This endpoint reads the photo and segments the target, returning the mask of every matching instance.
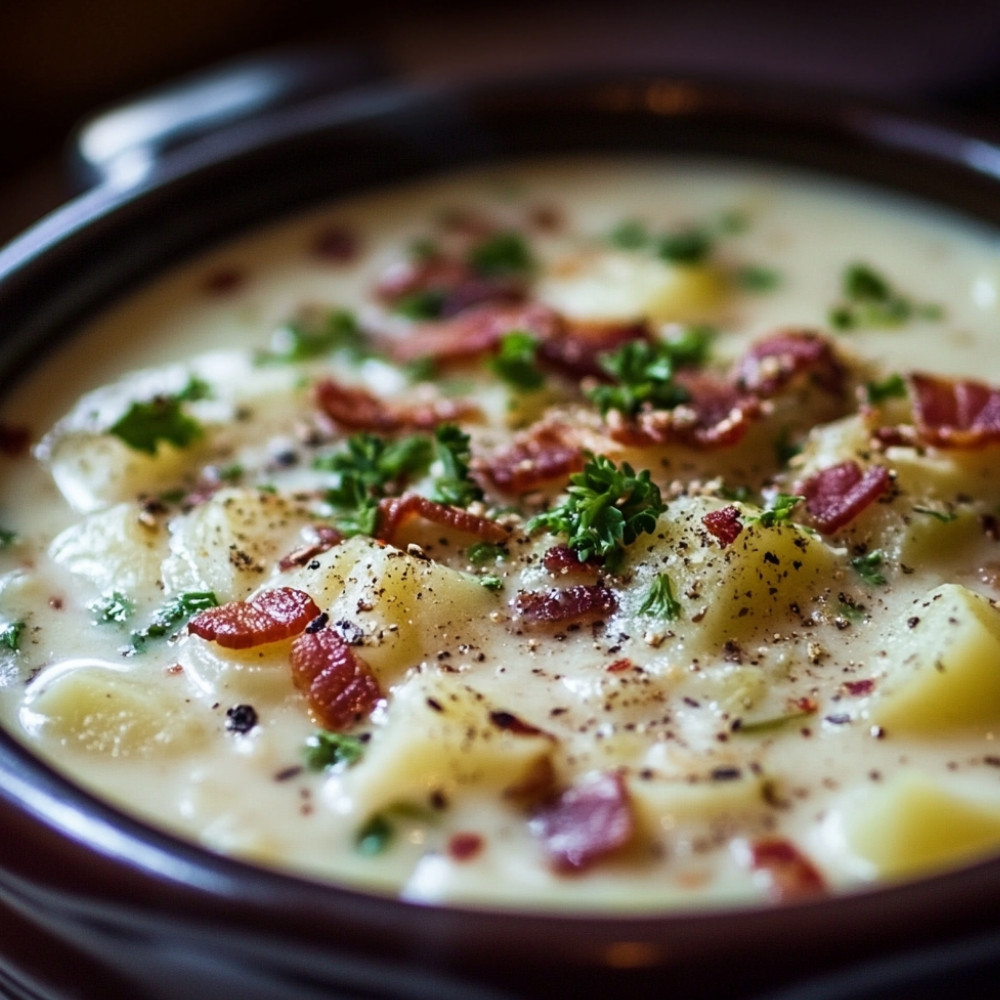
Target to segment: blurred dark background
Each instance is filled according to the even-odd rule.
[[[1000,4],[987,0],[841,0],[837,2],[701,0],[578,0],[574,3],[539,0],[492,0],[488,4],[437,0],[358,0],[349,4],[318,0],[0,0],[0,239],[4,239],[67,196],[61,162],[68,134],[77,122],[132,95],[222,61],[275,48],[321,43],[370,54],[395,78],[419,80],[534,72],[548,68],[650,66],[778,80],[790,87],[809,84],[943,104],[989,118],[1000,115]]]

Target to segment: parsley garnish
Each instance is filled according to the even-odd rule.
[[[651,236],[646,226],[640,221],[633,219],[627,219],[616,225],[608,235],[608,241],[615,247],[625,250],[638,250],[647,247],[651,241]]]
[[[888,376],[880,382],[866,382],[866,397],[868,402],[875,405],[891,398],[901,398],[906,396],[907,392],[905,380],[900,374],[896,373]]]
[[[0,550],[14,544],[17,540],[17,534],[11,530],[0,528]]]
[[[916,513],[928,515],[943,523],[950,523],[954,521],[958,518],[958,514],[953,511],[944,511],[922,506],[913,506],[912,510]]]
[[[583,471],[571,475],[566,498],[562,503],[532,518],[527,525],[529,532],[541,528],[568,535],[568,543],[582,563],[594,557],[604,559],[610,570],[618,565],[626,547],[641,534],[655,530],[657,518],[666,510],[658,487],[650,478],[649,469],[637,473],[625,461],[619,468],[607,456],[588,454]]]
[[[495,543],[485,542],[477,542],[470,546],[467,552],[467,560],[474,565],[479,565],[496,560],[505,558],[507,553],[504,547]]]
[[[763,293],[772,291],[781,284],[781,277],[779,272],[773,268],[761,265],[748,264],[739,268],[734,275],[737,286],[745,291],[753,293]]]
[[[671,263],[689,266],[703,263],[711,254],[714,242],[712,234],[706,229],[701,227],[692,227],[678,230],[659,237],[656,244],[657,255],[662,259]]]
[[[468,262],[473,269],[482,276],[493,277],[522,274],[533,269],[535,264],[532,254],[522,235],[514,231],[501,231],[489,237],[473,247],[468,256]]]
[[[430,355],[416,358],[403,366],[407,379],[412,382],[424,382],[433,380],[438,375],[438,367],[436,359]]]
[[[131,618],[135,611],[135,602],[119,591],[114,590],[94,601],[88,605],[88,610],[95,616],[94,620],[96,624],[107,623],[122,623]]]
[[[375,813],[358,831],[355,838],[355,845],[358,852],[366,856],[373,856],[383,853],[389,846],[395,834],[395,828],[384,813]]]
[[[304,759],[306,767],[313,771],[321,771],[338,767],[347,767],[357,762],[363,756],[364,742],[356,736],[323,730],[319,730],[307,739],[304,748]]]
[[[750,520],[764,527],[772,527],[777,524],[790,522],[793,511],[798,504],[805,500],[804,496],[778,493],[770,501],[766,509],[758,516]]]
[[[442,474],[436,478],[430,499],[445,504],[462,507],[466,507],[475,500],[483,499],[483,492],[470,475],[469,463],[471,458],[470,437],[455,424],[442,424],[435,431],[434,439],[437,459],[442,468]]]
[[[172,630],[198,612],[219,605],[212,591],[192,591],[180,594],[163,605],[156,613],[153,619],[145,629],[132,633],[129,651],[134,654],[143,652],[147,641],[154,638],[161,638],[168,635]]]
[[[681,606],[674,596],[671,582],[667,573],[660,573],[655,579],[645,600],[639,610],[641,614],[650,614],[671,621],[677,619],[681,613]]]
[[[881,550],[876,549],[851,560],[851,564],[865,583],[871,586],[881,586],[886,584],[886,578],[880,569],[884,556]]]
[[[152,455],[156,454],[160,442],[166,442],[179,448],[186,447],[203,436],[204,431],[200,423],[185,412],[183,404],[190,398],[183,395],[186,390],[174,395],[158,395],[147,401],[137,401],[109,428],[109,432],[134,449]]]
[[[446,300],[446,294],[443,290],[430,288],[402,296],[393,305],[393,311],[413,320],[426,320],[439,318],[442,314]]]
[[[692,347],[686,343],[681,344],[678,352],[670,341],[652,342],[637,340],[625,344],[613,353],[602,355],[599,359],[602,368],[615,380],[614,384],[597,386],[587,392],[588,398],[598,406],[603,416],[613,409],[629,416],[634,415],[645,405],[661,409],[670,409],[686,401],[690,394],[672,379],[679,364],[687,363]]]
[[[0,646],[14,652],[19,652],[21,637],[26,624],[24,621],[14,621],[0,628]]]
[[[416,435],[393,441],[363,431],[348,438],[345,449],[330,455],[317,457],[313,463],[315,468],[336,473],[339,477],[336,485],[327,490],[326,499],[338,513],[338,527],[350,534],[374,534],[379,500],[401,486],[409,477],[426,471],[432,459],[434,449],[428,436]]]
[[[177,393],[176,398],[181,401],[190,402],[208,399],[212,398],[214,394],[211,385],[206,381],[195,375],[191,375],[183,388]]]
[[[503,589],[504,583],[501,577],[494,575],[485,575],[478,578],[480,585],[486,589],[493,592],[497,592]]]
[[[829,321],[834,328],[846,331],[862,327],[889,328],[901,326],[912,318],[941,319],[942,311],[938,305],[916,303],[896,291],[885,277],[866,264],[856,262],[848,265],[842,275],[842,300],[830,310]]]
[[[815,708],[808,708],[799,710],[783,715],[752,721],[739,720],[739,725],[732,727],[735,733],[752,734],[770,731],[781,728],[790,722],[807,718],[815,714]]]
[[[363,356],[367,349],[367,340],[354,315],[347,310],[335,309],[311,314],[287,322],[273,333],[268,350],[259,355],[259,360],[264,363],[293,363],[311,360],[337,350],[345,350],[357,357]]]
[[[536,390],[544,386],[545,378],[537,365],[538,340],[532,335],[524,331],[515,330],[507,333],[501,338],[498,352],[490,361],[490,368],[506,383],[517,389],[529,391]]]

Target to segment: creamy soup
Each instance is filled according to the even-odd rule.
[[[103,315],[7,395],[0,424],[0,694],[5,727],[36,752],[102,798],[210,849],[313,877],[424,901],[614,911],[795,900],[918,875],[978,859],[1000,848],[1000,542],[1000,258],[995,231],[873,191],[795,173],[690,161],[616,160],[519,164],[435,180],[327,206],[181,267]]]

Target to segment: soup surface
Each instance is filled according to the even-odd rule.
[[[435,180],[328,206],[186,264],[107,313],[6,396],[0,427],[0,696],[5,727],[60,769],[121,807],[215,850],[323,879],[416,899],[525,907],[630,910],[792,900],[917,875],[984,856],[1000,847],[1000,610],[1000,374],[997,233],[914,203],[804,175],[702,161],[614,160],[517,164]]]

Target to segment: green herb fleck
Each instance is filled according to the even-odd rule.
[[[538,341],[532,334],[519,330],[507,332],[501,339],[498,352],[490,361],[490,368],[507,384],[519,390],[532,391],[540,389],[545,384],[545,377],[537,364]]]
[[[904,324],[914,317],[929,319],[940,319],[943,314],[940,305],[916,303],[895,290],[887,279],[865,263],[853,262],[846,267],[842,276],[842,300],[830,309],[829,318],[831,325],[838,330],[847,331],[865,327],[876,328],[894,328]]]
[[[100,624],[123,623],[131,618],[135,612],[135,602],[126,595],[117,590],[113,590],[89,604],[88,609],[94,616],[95,623]]]
[[[670,409],[686,401],[690,394],[674,381],[677,360],[669,342],[650,343],[643,340],[628,342],[613,353],[602,355],[599,359],[601,366],[614,380],[613,384],[596,386],[587,393],[589,399],[597,405],[603,414],[616,410],[628,416],[634,415],[645,405],[661,409]]]
[[[507,554],[506,549],[501,545],[488,542],[477,542],[470,546],[467,552],[467,560],[474,565],[479,565],[505,558]]]
[[[876,549],[851,560],[851,564],[865,583],[871,586],[883,586],[888,581],[880,569],[883,563],[884,555],[881,550]]]
[[[439,289],[430,288],[401,296],[393,305],[393,311],[408,318],[415,320],[427,320],[439,318],[442,314],[446,300],[446,293]]]
[[[20,648],[20,644],[23,631],[27,624],[23,621],[15,621],[0,627],[0,647],[5,648],[13,652],[18,652]]]
[[[778,463],[782,465],[786,464],[793,458],[802,452],[802,445],[794,440],[788,427],[782,427],[775,442],[775,455]]]
[[[321,771],[336,768],[345,768],[352,765],[361,759],[364,749],[364,742],[356,736],[323,730],[320,730],[307,738],[304,749],[304,761],[307,768],[313,771]]]
[[[841,616],[851,621],[856,622],[863,620],[866,615],[866,610],[864,606],[859,604],[845,594],[841,593],[839,597],[838,609]]]
[[[143,652],[148,640],[167,636],[178,626],[200,611],[217,606],[218,602],[212,591],[192,591],[183,593],[164,604],[156,613],[150,623],[145,629],[131,633],[129,652],[135,654]]]
[[[958,514],[953,511],[944,511],[922,506],[913,506],[913,512],[930,516],[943,523],[950,523],[958,519]]]
[[[495,592],[502,590],[504,585],[502,577],[494,575],[485,575],[477,578],[480,584],[486,589]]]
[[[890,398],[905,398],[907,391],[905,380],[900,374],[895,373],[878,382],[866,382],[866,397],[868,402],[873,405],[879,404]]]
[[[375,856],[383,853],[390,846],[395,834],[395,828],[384,813],[376,813],[358,830],[355,840],[355,845],[358,852],[365,856]]]
[[[710,255],[713,249],[714,241],[712,235],[707,229],[699,227],[683,228],[660,236],[656,244],[657,255],[662,259],[674,264],[689,266],[703,263]]]
[[[2,549],[12,545],[17,541],[18,536],[14,531],[6,529],[0,528],[0,549]]]
[[[608,235],[608,241],[615,247],[625,250],[638,250],[650,246],[651,238],[648,228],[641,222],[635,219],[624,220],[614,227]]]
[[[404,366],[405,375],[410,382],[424,382],[433,380],[438,375],[438,365],[435,358],[430,355],[415,358]]]
[[[435,478],[431,499],[438,502],[466,508],[473,501],[482,499],[483,491],[471,477],[469,464],[471,459],[470,437],[455,424],[441,424],[435,431],[434,439],[437,459],[442,469],[441,475]]]
[[[680,617],[682,609],[680,604],[674,597],[671,581],[666,573],[660,573],[655,579],[645,600],[640,608],[640,614],[648,614],[671,621]]]
[[[186,384],[177,394],[176,398],[181,401],[190,402],[198,401],[213,398],[214,392],[211,385],[206,381],[195,375],[192,375]]]
[[[650,478],[649,469],[637,473],[624,461],[619,468],[607,456],[588,454],[583,471],[571,475],[565,498],[562,503],[532,518],[527,525],[529,532],[542,528],[557,534],[567,534],[569,547],[573,549],[582,563],[594,557],[604,559],[608,568],[613,570],[620,562],[625,550],[639,535],[655,531],[657,519],[666,509],[658,487]]]
[[[482,276],[491,277],[517,275],[533,270],[535,264],[532,254],[523,236],[516,231],[502,231],[491,236],[473,247],[468,256],[468,262],[473,269]]]
[[[778,524],[790,522],[793,510],[805,500],[804,496],[779,493],[772,498],[763,512],[755,518],[751,519],[751,523],[755,522],[764,527],[769,528]]]
[[[147,401],[137,401],[109,428],[109,432],[134,449],[155,456],[161,441],[179,448],[185,448],[203,436],[204,431],[200,423],[185,412],[183,399],[178,395],[158,395]]]
[[[737,269],[734,276],[737,285],[740,289],[752,293],[764,293],[772,291],[779,287],[781,283],[781,275],[776,269],[761,265],[748,264]]]
[[[351,312],[340,308],[303,316],[285,323],[273,333],[268,350],[259,355],[258,360],[263,363],[294,363],[307,361],[324,356],[336,350],[343,350],[358,358],[366,354],[368,347],[367,340],[355,317]]]

